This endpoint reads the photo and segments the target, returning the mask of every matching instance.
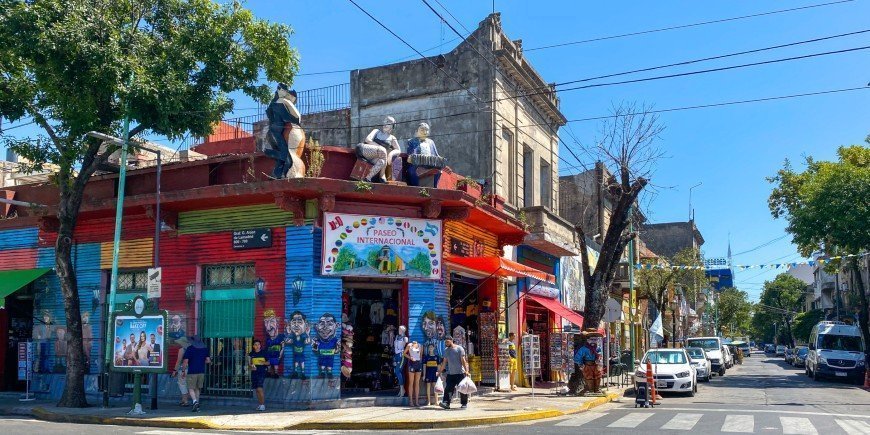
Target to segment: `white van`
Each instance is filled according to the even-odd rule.
[[[711,364],[712,372],[716,373],[720,376],[724,376],[726,369],[725,360],[722,351],[722,340],[718,337],[695,337],[686,339],[686,347],[699,347],[704,349]]]
[[[865,375],[865,363],[864,344],[858,326],[832,321],[822,321],[813,327],[808,345],[809,350],[806,359],[805,370],[807,375],[816,380],[823,376],[851,380],[856,383],[862,383]]]

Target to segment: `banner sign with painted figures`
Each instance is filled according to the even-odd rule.
[[[324,213],[323,234],[322,274],[333,276],[356,276],[402,278],[441,280],[443,235],[442,224],[440,220],[434,220],[347,214]]]
[[[167,365],[167,343],[165,334],[167,323],[167,312],[154,310],[147,307],[147,302],[140,295],[130,302],[128,309],[113,314],[112,329],[111,333],[114,338],[113,343],[112,371],[121,372],[165,373]]]

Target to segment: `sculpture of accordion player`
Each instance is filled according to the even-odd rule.
[[[418,127],[414,138],[407,141],[408,166],[407,181],[410,186],[420,186],[419,173],[420,171],[433,168],[440,169],[446,167],[446,159],[439,155],[434,142],[428,138],[430,134],[430,127],[426,122],[421,122]],[[433,183],[433,187],[437,188],[441,173],[438,171],[434,176]]]

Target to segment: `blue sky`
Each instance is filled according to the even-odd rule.
[[[646,211],[651,222],[686,221],[689,215],[689,187],[701,182],[692,195],[697,223],[706,241],[703,248],[708,257],[725,256],[729,232],[734,253],[745,251],[784,235],[785,222],[772,220],[766,202],[771,187],[764,178],[775,173],[786,157],[796,163],[805,155],[831,160],[838,145],[861,143],[870,132],[870,88],[854,92],[662,114],[660,119],[667,127],[659,144],[668,154],[656,167],[653,182],[659,187]],[[805,10],[557,48],[527,52],[527,57],[547,82],[559,82],[869,29],[870,1],[855,1]],[[606,115],[611,104],[626,101],[651,104],[660,109],[866,86],[870,80],[870,49],[844,54],[657,81],[573,91],[561,94],[562,109],[568,119]],[[659,2],[495,1],[495,9],[502,14],[503,28],[512,39],[523,39],[526,49],[552,44],[727,18],[826,2],[824,0],[788,2],[663,1]],[[377,25],[346,0],[293,2],[251,1],[245,3],[258,17],[290,24],[296,32],[290,41],[301,53],[302,74],[371,66],[417,57],[414,52]],[[420,1],[357,1],[420,51],[451,41],[456,36]],[[634,78],[725,66],[870,45],[870,33],[630,76]],[[788,236],[770,245],[733,258],[739,264],[794,261],[800,259]],[[472,29],[493,9],[491,1],[440,0],[467,28]],[[298,76],[293,87],[302,90],[348,82],[348,73]],[[738,286],[757,298],[763,281],[772,278],[776,272],[754,270],[737,272]],[[571,123],[573,134],[587,144],[595,137],[596,122]],[[235,107],[245,109],[256,105],[241,98]],[[238,110],[236,116],[254,114],[250,110]],[[450,125],[433,125],[433,129],[448,130]],[[441,49],[449,52],[456,40]],[[571,172],[562,162],[563,174]],[[561,135],[572,146],[569,135]]]

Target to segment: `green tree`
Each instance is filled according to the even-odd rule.
[[[638,285],[638,298],[645,298],[652,302],[658,311],[664,317],[668,307],[674,303],[670,298],[673,289],[678,288],[682,290],[683,297],[687,298],[687,302],[695,302],[701,286],[707,283],[699,250],[688,248],[677,253],[667,261],[662,264],[663,268],[643,269],[637,270],[636,275]],[[657,261],[647,260],[645,264],[657,265]],[[693,268],[668,267],[670,266],[690,266]],[[670,322],[662,322],[667,326]]]
[[[379,269],[379,263],[380,249],[374,249],[370,251],[369,250],[366,261],[369,266],[374,269]]]
[[[753,307],[746,292],[735,288],[725,288],[720,291],[718,295],[718,316],[720,325],[727,326],[731,336],[741,336],[749,334],[751,330],[751,314]]]
[[[836,162],[817,161],[810,157],[806,158],[806,171],[796,172],[787,160],[783,169],[768,180],[775,185],[769,199],[769,206],[773,217],[786,219],[788,223],[787,229],[801,253],[807,256],[820,249],[832,256],[866,253],[870,248],[870,173],[870,147],[859,145],[838,148]],[[870,338],[868,290],[860,271],[859,258],[853,257],[845,261],[855,283],[852,289],[853,299],[858,301],[860,328],[865,339]],[[870,135],[864,141],[870,146]]]
[[[132,123],[131,136],[146,132],[176,139],[187,133],[204,137],[233,105],[230,92],[238,91],[263,101],[269,97],[269,87],[260,80],[291,82],[298,67],[298,54],[289,46],[290,27],[258,20],[237,3],[222,5],[206,0],[144,0],[136,1],[92,0],[0,0],[0,116],[12,121],[31,118],[42,131],[37,137],[6,138],[7,146],[33,163],[30,169],[39,169],[48,164],[57,165],[54,177],[60,191],[57,212],[59,227],[55,251],[56,272],[60,279],[69,340],[65,389],[57,406],[86,407],[80,305],[75,272],[70,260],[73,236],[86,183],[117,147],[100,154],[101,143],[82,137],[86,132],[95,131],[121,136],[121,121],[128,114]]]
[[[432,271],[430,260],[428,255],[420,251],[410,262],[410,266],[411,268],[420,272],[425,276],[429,276]]]
[[[794,330],[795,339],[801,343],[808,343],[812,328],[821,321],[825,319],[825,314],[823,310],[811,310],[799,314],[795,317]]]
[[[795,337],[793,329],[794,319],[802,307],[804,292],[806,284],[802,281],[786,273],[782,273],[776,276],[774,280],[765,282],[757,310],[768,312],[769,316],[765,318],[783,327],[782,331],[779,335],[785,338],[788,345],[794,346]]]
[[[356,257],[354,251],[347,246],[343,246],[339,251],[335,263],[333,267],[335,272],[343,271],[351,269],[351,264]]]

